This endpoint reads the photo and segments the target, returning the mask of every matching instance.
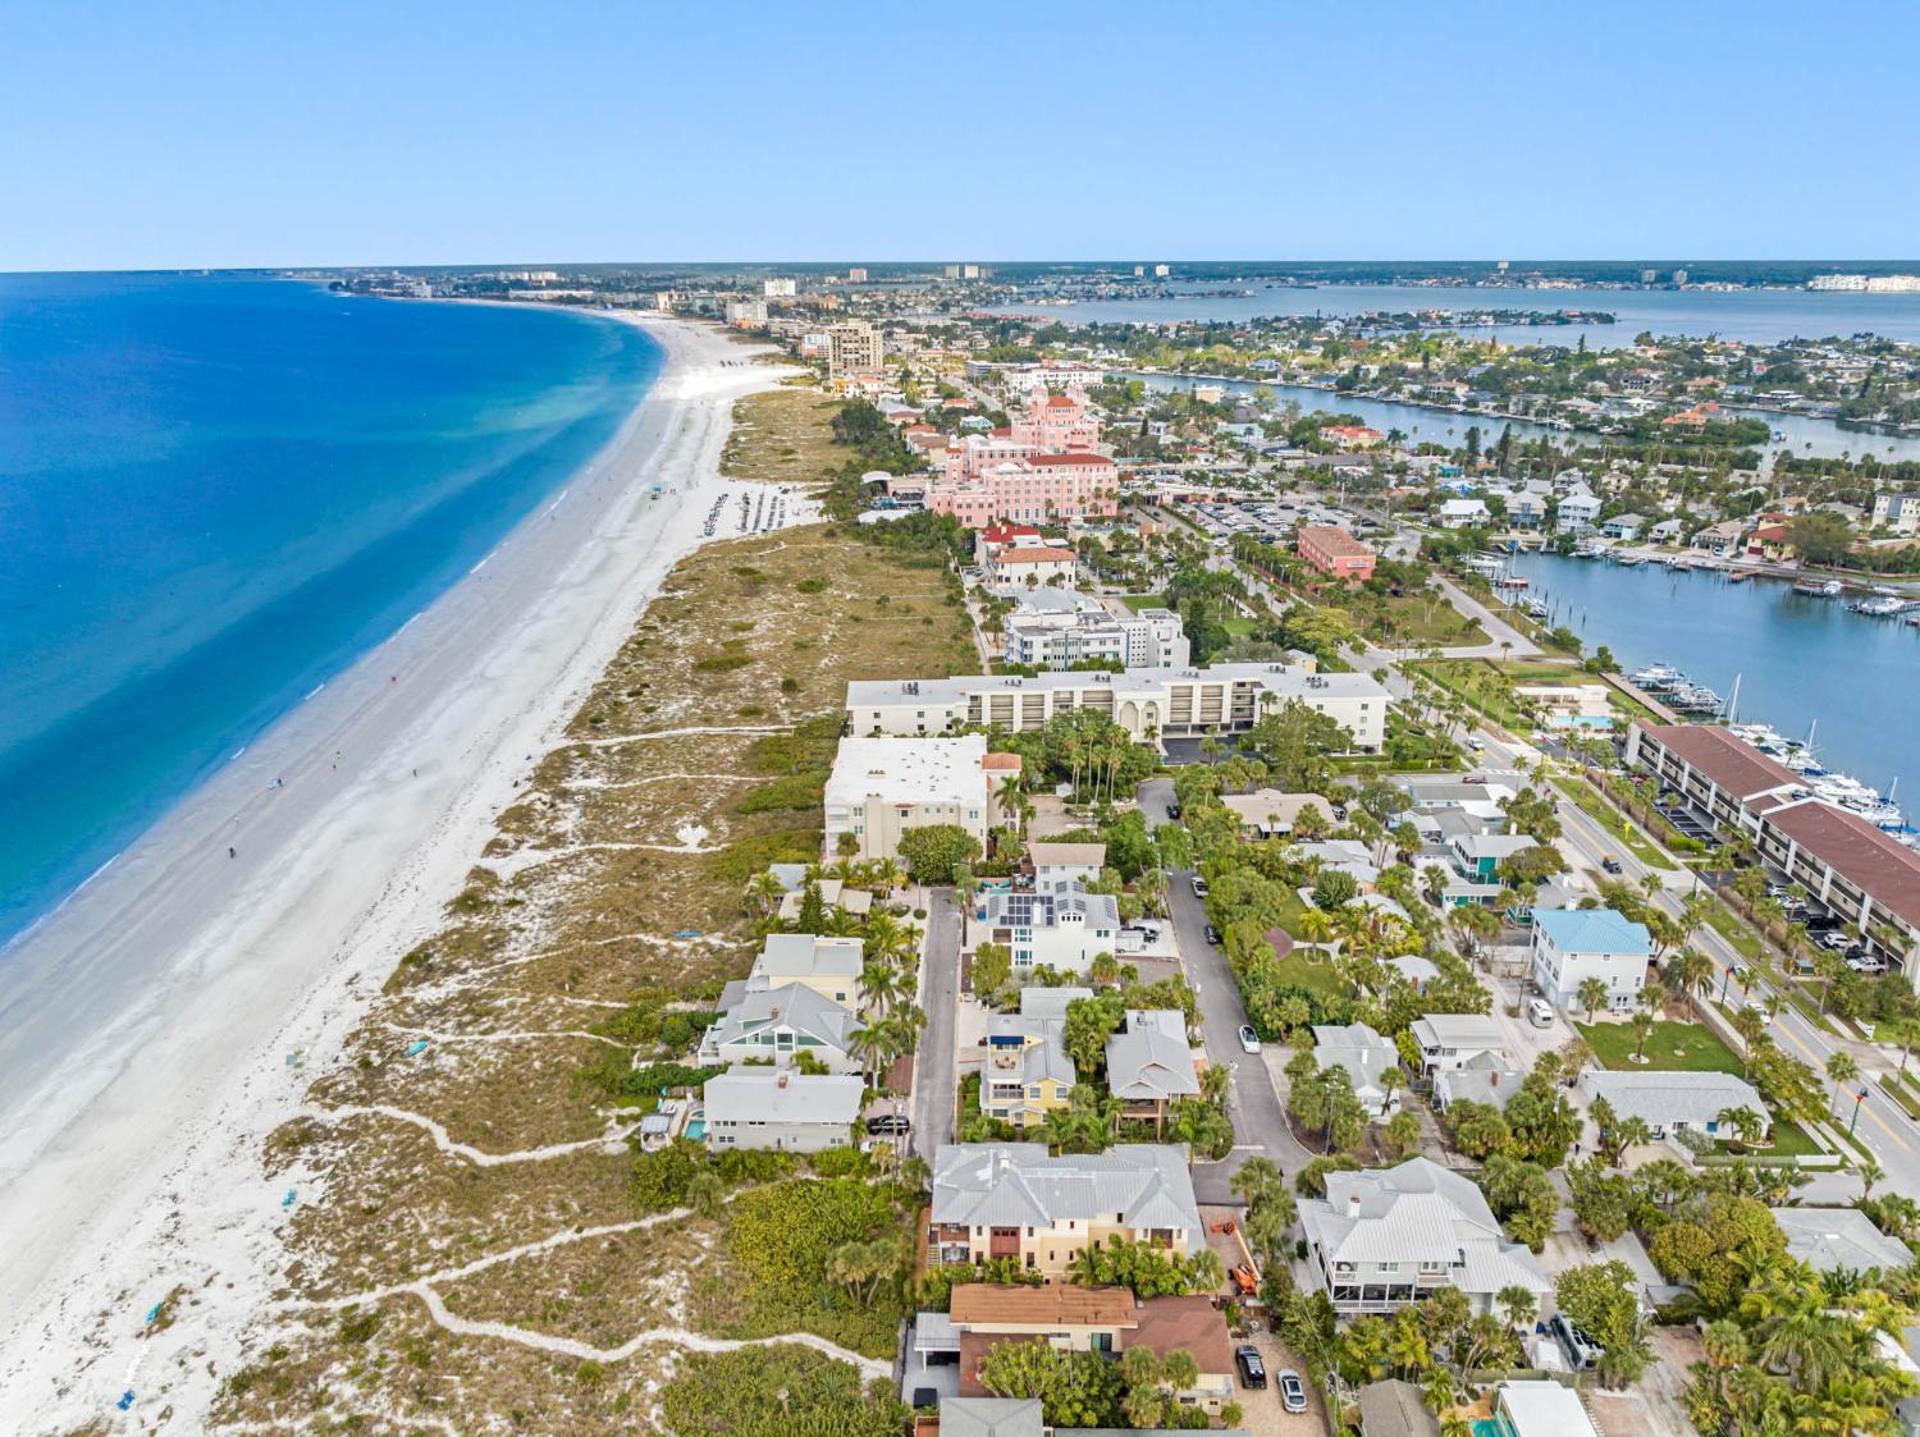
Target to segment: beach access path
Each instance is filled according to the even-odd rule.
[[[667,351],[662,373],[614,440],[447,593],[241,753],[0,963],[0,1368],[0,1429],[31,1412],[35,1426],[77,1426],[129,1389],[141,1431],[169,1404],[168,1430],[194,1431],[243,1322],[262,1302],[284,1204],[307,1197],[263,1176],[263,1139],[291,1114],[402,954],[430,933],[536,759],[552,747],[675,563],[699,544],[714,501],[741,489],[718,475],[735,399],[772,385],[781,373],[718,331],[665,317],[622,315],[608,321],[642,323]],[[149,1310],[177,1288],[192,1294],[191,1331],[140,1340]]]

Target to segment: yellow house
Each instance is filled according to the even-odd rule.
[[[1047,1112],[1067,1107],[1076,1076],[1075,1065],[1064,1049],[1064,1019],[1002,1014],[990,1019],[980,1089],[980,1107],[984,1113],[1021,1128],[1043,1123]]]

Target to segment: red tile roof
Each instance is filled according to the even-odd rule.
[[[1742,801],[1766,791],[1803,782],[1799,776],[1718,727],[1689,724],[1655,725],[1642,723],[1639,727],[1727,793]]]
[[[1075,559],[1074,550],[1062,548],[1025,546],[1008,548],[1002,551],[995,562],[1002,564],[1013,562],[1069,562]]]
[[[1297,538],[1303,546],[1310,542],[1322,552],[1334,557],[1352,557],[1371,556],[1373,552],[1347,530],[1336,526],[1318,525],[1306,525],[1298,530]]]
[[[1912,925],[1920,928],[1920,856],[1860,817],[1813,799],[1768,813],[1766,821],[1791,838],[1799,848],[1815,856],[1869,895],[1877,908],[1887,909]]]

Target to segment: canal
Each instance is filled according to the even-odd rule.
[[[1920,786],[1920,630],[1898,619],[1869,619],[1846,611],[1844,600],[1797,596],[1786,583],[1762,578],[1732,584],[1725,575],[1706,571],[1675,571],[1653,564],[1634,567],[1546,554],[1516,555],[1512,566],[1553,613],[1550,622],[1574,629],[1589,650],[1607,645],[1625,670],[1665,661],[1726,697],[1739,680],[1738,719],[1769,724],[1790,737],[1804,738],[1816,724],[1815,747],[1825,763],[1886,791],[1901,776]],[[1920,793],[1900,793],[1908,808],[1920,808]]]

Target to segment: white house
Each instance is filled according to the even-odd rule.
[[[859,1004],[859,980],[864,966],[863,941],[855,937],[830,937],[805,934],[771,933],[764,938],[762,951],[756,958],[745,984],[745,991],[768,991],[795,983],[808,987],[842,1008],[855,1009]]]
[[[805,1075],[783,1070],[740,1069],[708,1079],[703,1091],[706,1143],[711,1152],[748,1148],[810,1153],[851,1146],[864,1092],[864,1079],[853,1075]]]
[[[1487,1055],[1504,1056],[1506,1050],[1501,1028],[1491,1016],[1477,1014],[1428,1014],[1414,1021],[1409,1028],[1422,1053],[1422,1074],[1461,1069],[1475,1059]]]
[[[1571,491],[1560,499],[1557,510],[1556,531],[1562,533],[1581,533],[1591,529],[1597,520],[1603,502],[1590,492],[1582,488]]]
[[[1533,909],[1532,942],[1532,978],[1547,1001],[1564,1010],[1585,1006],[1578,996],[1581,985],[1590,978],[1600,979],[1608,991],[1607,1007],[1618,1010],[1635,1008],[1645,984],[1652,945],[1648,928],[1610,909],[1541,909]]]
[[[1638,538],[1647,521],[1644,516],[1632,513],[1623,513],[1612,517],[1604,521],[1601,526],[1601,533],[1606,538],[1630,542]]]
[[[1444,1286],[1461,1290],[1475,1314],[1488,1313],[1500,1289],[1517,1284],[1541,1297],[1552,1290],[1551,1283],[1526,1247],[1508,1240],[1477,1185],[1421,1156],[1389,1169],[1328,1173],[1326,1198],[1302,1200],[1298,1209],[1311,1273],[1341,1315],[1388,1311],[1418,1301]]]
[[[996,588],[1009,589],[1018,586],[1044,584],[1056,579],[1071,583],[1075,573],[1076,555],[1072,549],[1047,546],[1019,546],[1002,549],[990,559],[990,580]]]
[[[1397,1111],[1404,1085],[1390,1086],[1382,1077],[1389,1069],[1398,1072],[1398,1053],[1393,1043],[1366,1023],[1346,1025],[1317,1025],[1312,1028],[1315,1041],[1314,1052],[1318,1069],[1323,1072],[1335,1066],[1343,1068],[1370,1118],[1382,1119]]]
[[[857,1016],[809,987],[796,983],[773,989],[747,993],[708,1029],[699,1048],[699,1060],[703,1065],[771,1062],[778,1067],[792,1066],[800,1052],[808,1052],[834,1073],[860,1073],[863,1064],[853,1053],[852,1037],[863,1027]]]
[[[1623,1071],[1588,1069],[1582,1076],[1582,1086],[1590,1100],[1604,1098],[1620,1119],[1640,1118],[1656,1140],[1675,1139],[1688,1130],[1711,1139],[1719,1135],[1721,1113],[1744,1108],[1770,1120],[1771,1113],[1758,1091],[1740,1077],[1716,1071]]]
[[[1483,527],[1490,522],[1490,512],[1486,504],[1480,499],[1454,498],[1443,501],[1436,512],[1440,526],[1451,529]]]
[[[1027,858],[1033,869],[1033,887],[1036,892],[1059,893],[1076,886],[1084,886],[1098,879],[1105,862],[1105,844],[1035,841],[1028,847]]]
[[[991,940],[1011,948],[1014,970],[1043,966],[1076,973],[1087,972],[1098,953],[1115,953],[1120,922],[1116,897],[1105,894],[1090,894],[1076,884],[1052,893],[995,891],[984,894],[978,918]]]

